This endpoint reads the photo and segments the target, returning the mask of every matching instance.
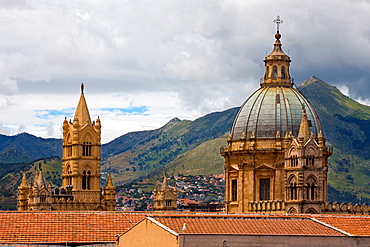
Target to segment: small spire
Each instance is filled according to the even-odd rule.
[[[303,139],[304,141],[308,140],[311,134],[309,127],[309,125],[307,117],[306,111],[303,107],[303,111],[302,118],[298,135],[298,138]]]
[[[41,163],[39,164],[40,170],[37,180],[38,187],[41,188],[46,187],[45,184],[42,171],[41,167]]]
[[[39,173],[38,169],[37,171],[37,166],[35,166],[35,171],[34,184],[37,184]]]
[[[109,173],[106,187],[113,187],[114,186],[113,183],[112,178],[110,173]]]
[[[27,183],[26,173],[23,173],[22,182],[21,183],[21,187],[28,187],[28,181]]]
[[[83,92],[84,88],[84,84],[82,82],[81,87],[81,92],[82,92],[79,100],[78,105],[75,112],[74,119],[78,119],[80,124],[83,125],[84,125],[87,123],[91,124],[91,120],[89,112],[85,98]]]
[[[162,190],[166,190],[168,187],[167,177],[165,173],[162,185]]]

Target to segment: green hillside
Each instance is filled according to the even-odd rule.
[[[102,170],[106,173],[113,173],[115,184],[120,184],[129,182],[139,178],[144,178],[149,176],[158,169],[162,169],[166,165],[178,158],[185,153],[197,147],[205,142],[222,136],[229,131],[233,120],[237,112],[237,108],[233,108],[222,112],[217,112],[209,114],[193,121],[185,120],[173,119],[162,128],[150,131],[132,132],[118,138],[106,145],[102,147],[103,153]],[[204,160],[207,162],[205,166],[209,166],[209,160]],[[209,153],[203,156],[209,157]],[[183,166],[191,165],[187,163]],[[215,153],[218,155],[219,151]]]
[[[179,156],[164,166],[156,170],[149,176],[158,182],[163,176],[164,171],[171,176],[181,174],[186,176],[191,175],[203,175],[220,174],[224,172],[224,158],[220,154],[220,147],[226,145],[226,139],[227,135],[214,139],[205,142],[193,149]]]

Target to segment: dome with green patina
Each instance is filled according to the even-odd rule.
[[[280,34],[275,42],[273,50],[265,59],[265,73],[261,87],[250,96],[242,105],[234,121],[231,131],[231,138],[234,140],[248,138],[271,138],[288,136],[292,135],[297,137],[302,117],[303,110],[306,110],[310,130],[315,138],[321,130],[321,124],[317,114],[310,103],[297,89],[293,88],[292,78],[289,73],[290,59],[281,49]]]

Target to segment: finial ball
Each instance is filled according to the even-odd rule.
[[[275,37],[278,41],[281,37],[281,34],[280,33],[276,33],[275,36]]]

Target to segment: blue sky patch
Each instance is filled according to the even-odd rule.
[[[75,109],[71,108],[70,109],[56,110],[36,110],[36,117],[40,118],[41,119],[48,119],[50,115],[51,116],[66,116],[67,118],[73,116],[74,112]]]
[[[144,113],[148,111],[148,106],[143,106],[135,107],[131,106],[127,108],[104,108],[100,109],[103,111],[107,111],[117,113],[120,115],[150,115]]]

